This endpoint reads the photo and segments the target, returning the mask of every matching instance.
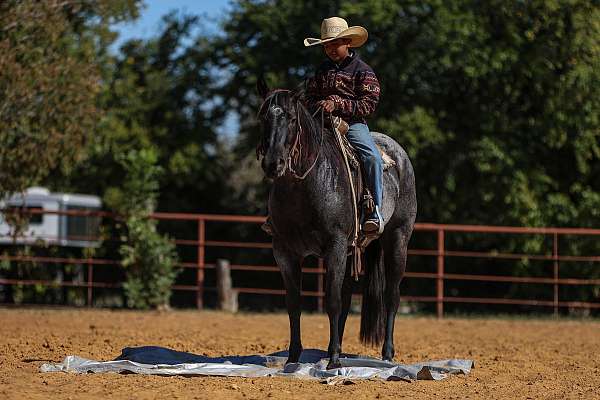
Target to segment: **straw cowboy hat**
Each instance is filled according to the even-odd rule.
[[[321,39],[313,38],[304,38],[304,44],[306,47],[323,44],[337,39],[346,38],[351,40],[349,47],[359,47],[366,42],[368,35],[367,30],[361,26],[356,26],[348,27],[347,21],[339,17],[332,17],[324,19],[321,25]]]

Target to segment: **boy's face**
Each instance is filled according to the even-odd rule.
[[[332,61],[337,63],[345,59],[349,54],[348,48],[349,48],[350,39],[337,39],[332,41],[331,41],[324,44],[324,52]]]

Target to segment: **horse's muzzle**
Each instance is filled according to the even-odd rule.
[[[261,163],[261,166],[267,178],[274,179],[280,177],[285,173],[285,158],[280,157],[273,159],[269,159],[266,157],[264,157]]]

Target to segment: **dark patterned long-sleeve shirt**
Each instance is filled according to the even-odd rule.
[[[317,70],[314,77],[307,81],[307,98],[309,105],[313,106],[320,100],[330,100],[334,101],[335,108],[332,114],[340,117],[349,123],[366,122],[366,117],[373,113],[379,100],[380,86],[376,76],[371,67],[361,60],[354,51],[338,65],[330,60],[325,61]]]

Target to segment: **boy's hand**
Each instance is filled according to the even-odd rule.
[[[323,100],[318,103],[325,111],[330,113],[334,111],[335,107],[335,103],[331,100]]]

